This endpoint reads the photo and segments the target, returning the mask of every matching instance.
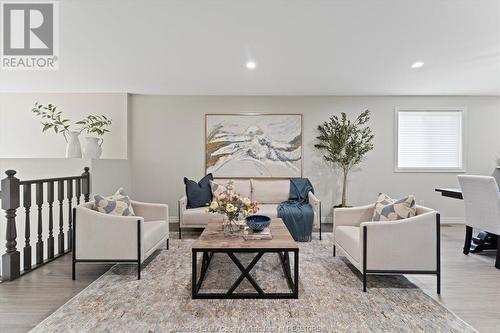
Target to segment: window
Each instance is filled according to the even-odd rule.
[[[396,171],[442,171],[457,172],[464,171],[463,154],[463,116],[464,110],[461,108],[442,108],[432,109],[398,108],[396,112],[397,135],[396,156]]]

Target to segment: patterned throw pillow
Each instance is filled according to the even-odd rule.
[[[100,212],[112,215],[125,216],[135,216],[129,197],[126,193],[123,188],[120,188],[114,195],[106,197],[99,195],[94,195],[95,205],[95,209]]]
[[[227,194],[227,184],[221,184],[214,182],[216,181],[211,180],[210,183],[212,194],[214,198],[216,198],[220,195],[223,194]]]
[[[411,217],[416,216],[416,207],[415,198],[413,195],[409,195],[401,199],[397,200],[391,198],[387,195],[383,193],[380,193],[376,203],[373,216],[372,221],[390,221],[399,220]]]

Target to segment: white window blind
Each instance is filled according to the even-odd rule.
[[[458,171],[463,169],[463,110],[405,110],[401,109],[397,111],[397,154],[396,158],[398,170],[427,170]]]

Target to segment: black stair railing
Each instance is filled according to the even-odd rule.
[[[31,233],[30,226],[30,210],[32,198],[31,197],[31,185],[25,184],[23,187],[23,202],[25,210],[25,245],[23,250],[24,266],[24,270],[28,271],[27,270],[31,269],[32,263],[31,258],[31,254],[32,248],[30,244],[30,237]]]
[[[77,176],[29,180],[20,180],[15,177],[17,171],[9,170],[5,172],[7,177],[2,179],[0,190],[1,208],[5,211],[6,221],[6,249],[2,257],[2,281],[11,281],[71,251],[72,247],[72,211],[73,199],[76,199],[76,204],[80,204],[80,198],[82,194],[85,202],[89,202],[90,194],[90,177],[89,168],[85,167],[83,175]],[[16,222],[17,210],[22,203],[24,210],[25,218],[25,239],[23,251],[23,271],[20,266],[20,253],[17,249],[17,235]],[[35,202],[37,210],[37,231],[35,251],[35,265],[32,259],[30,216],[32,203],[32,186],[35,186]],[[54,215],[55,187],[57,183],[57,200],[59,204],[59,225],[57,239],[58,250],[56,255],[54,236]],[[43,237],[43,222],[44,188],[46,192],[46,202],[48,206],[48,237],[45,243]],[[65,218],[63,205],[65,199],[68,206],[68,211]],[[67,239],[64,232],[65,219],[67,223]],[[44,255],[46,246],[47,259]],[[20,197],[22,192],[22,202]]]
[[[36,204],[38,208],[38,220],[37,218],[38,223],[37,232],[38,232],[36,246],[36,265],[42,264],[44,256],[44,243],[42,238],[43,218],[42,212],[43,206],[43,182],[36,182]]]
[[[65,243],[64,232],[63,228],[64,226],[64,215],[63,211],[64,197],[64,181],[59,179],[58,184],[58,190],[59,212],[59,224],[58,245],[58,254],[61,255],[64,253],[64,241]]]

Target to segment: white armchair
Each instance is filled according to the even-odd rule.
[[[500,269],[500,194],[498,185],[494,177],[488,176],[464,175],[459,175],[458,178],[460,184],[465,205],[466,225],[466,234],[463,254],[469,254],[472,239],[473,227],[475,227],[493,234],[497,236],[497,251],[495,267]]]
[[[395,221],[382,221],[372,222],[374,204],[352,208],[334,208],[334,239],[333,254],[336,255],[336,249],[340,250],[345,256],[363,275],[363,291],[366,291],[366,275],[399,274],[432,274],[437,276],[437,293],[440,294],[440,215],[437,211],[417,205],[417,216]]]
[[[101,213],[93,209],[94,202],[84,203],[74,208],[72,266],[72,277],[75,281],[76,271],[76,263],[81,262],[128,262],[137,263],[138,269],[138,279],[140,279],[141,265],[154,251],[166,244],[168,250],[169,243],[168,206],[164,204],[155,204],[131,201],[136,216],[118,216]]]

